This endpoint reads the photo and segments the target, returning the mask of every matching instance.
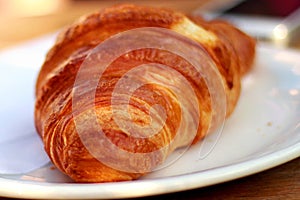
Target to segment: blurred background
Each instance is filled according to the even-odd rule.
[[[13,45],[19,42],[48,33],[55,31],[69,24],[82,15],[119,3],[131,3],[156,6],[165,7],[179,10],[185,12],[190,12],[196,7],[200,6],[206,0],[188,0],[184,1],[180,0],[133,0],[129,1],[121,0],[0,0],[0,48],[2,48]]]
[[[33,38],[56,31],[69,24],[82,15],[116,4],[123,3],[131,3],[161,7],[173,9],[186,13],[191,13],[204,16],[209,19],[220,17],[230,21],[249,33],[261,40],[268,41],[284,46],[300,46],[299,33],[300,13],[295,11],[299,10],[300,0],[251,0],[250,4],[240,6],[241,2],[246,2],[239,0],[145,0],[0,0],[0,47],[2,49]],[[292,12],[293,16],[289,17]]]

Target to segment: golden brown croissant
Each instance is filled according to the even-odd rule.
[[[131,5],[119,5],[101,11],[82,18],[59,35],[55,44],[49,52],[39,74],[36,87],[35,124],[38,132],[43,140],[46,151],[54,164],[63,172],[78,182],[99,182],[120,181],[136,179],[148,172],[163,162],[169,154],[177,148],[199,141],[207,134],[214,112],[219,112],[213,110],[209,90],[203,77],[194,68],[191,63],[167,50],[150,48],[138,49],[125,53],[112,62],[97,82],[92,103],[84,94],[80,94],[75,90],[81,86],[90,84],[88,75],[85,82],[77,82],[78,74],[93,49],[107,39],[116,34],[129,30],[144,27],[155,27],[168,29],[192,40],[191,45],[195,42],[205,49],[220,73],[224,86],[227,108],[227,116],[232,112],[237,102],[240,92],[240,80],[242,75],[249,70],[253,61],[255,50],[255,41],[251,38],[229,24],[221,21],[215,21],[207,22],[198,17],[188,17],[181,13],[168,10]],[[190,86],[199,103],[187,109],[191,119],[198,118],[195,136],[190,133],[191,124],[180,127],[182,112],[181,105],[176,95],[167,85],[174,88],[179,87],[181,80],[177,81],[173,84],[168,82],[174,75],[183,76]],[[137,66],[147,64],[151,67],[153,62],[159,64],[145,72],[137,72],[164,83],[160,85],[153,82],[138,87],[132,94],[127,102],[117,98],[112,99],[114,89],[118,86],[125,91],[127,87],[117,82]],[[116,113],[124,123],[128,118],[122,116],[124,112],[129,113],[131,121],[141,127],[163,123],[158,132],[150,137],[138,137],[129,131],[126,132],[114,118]],[[183,130],[172,146],[159,152],[150,158],[145,156],[145,161],[128,155],[142,155],[152,152],[156,152],[172,142],[178,130]],[[106,145],[107,141],[126,152],[132,153],[123,155],[127,163],[119,163],[117,156]],[[95,157],[87,145],[93,146],[95,153],[106,155],[108,161],[121,166],[116,168]],[[97,125],[93,122],[95,117],[107,139],[93,145],[93,141],[98,140]],[[161,105],[165,111],[165,116],[161,116],[159,112],[150,117],[151,107],[157,104]],[[159,69],[161,65],[170,67],[172,72],[166,73]],[[76,92],[79,100],[74,103],[74,96]],[[112,107],[113,100],[115,104],[114,111]],[[103,146],[94,146],[102,142]],[[82,142],[82,136],[86,141]]]

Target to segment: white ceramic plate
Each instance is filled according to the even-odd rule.
[[[33,120],[34,88],[35,79],[46,52],[55,38],[51,35],[1,52],[0,57],[0,162],[0,196],[27,198],[68,198],[72,199],[93,198],[101,199],[135,197],[167,193],[202,187],[238,178],[259,172],[286,162],[300,156],[300,52],[286,49],[279,49],[263,44],[259,44],[255,68],[243,79],[243,89],[240,100],[234,113],[226,122],[224,130],[212,151],[207,156],[201,156],[201,142],[190,149],[178,160],[173,164],[161,170],[156,171],[136,181],[127,182],[92,184],[75,184],[51,165],[42,148],[42,144],[34,129]]]

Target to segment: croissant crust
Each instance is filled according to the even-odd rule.
[[[80,67],[91,50],[108,38],[116,34],[124,31],[142,27],[157,27],[169,29],[193,40],[201,45],[213,60],[221,75],[225,88],[227,107],[227,117],[232,113],[238,100],[241,88],[241,77],[250,70],[255,55],[255,40],[228,23],[220,20],[212,21],[205,21],[201,17],[189,16],[171,10],[131,5],[118,5],[83,17],[60,33],[54,45],[49,51],[39,74],[36,85],[35,124],[38,132],[43,140],[46,151],[54,164],[64,173],[77,182],[106,182],[132,180],[141,177],[145,173],[136,173],[123,171],[106,165],[94,157],[86,148],[79,136],[75,124],[74,117],[86,122],[84,128],[86,136],[92,139],[96,137],[93,126],[89,121],[92,112],[91,105],[83,105],[74,116],[72,105],[73,88],[76,76]],[[150,49],[139,49],[122,56],[115,60],[103,75],[97,87],[95,99],[95,109],[97,118],[102,127],[105,134],[110,141],[119,147],[131,152],[146,153],[158,149],[167,144],[174,138],[180,122],[181,111],[180,106],[173,93],[166,88],[153,84],[147,84],[135,91],[129,102],[128,110],[134,122],[142,126],[147,125],[152,122],[149,116],[149,109],[156,104],[162,105],[167,111],[166,121],[164,126],[157,135],[151,138],[133,138],[118,127],[112,116],[111,101],[111,94],[119,79],[129,70],[136,66],[147,63],[158,63],[172,67],[189,80],[200,103],[199,107],[200,111],[198,131],[193,139],[193,144],[202,139],[207,133],[212,116],[212,111],[209,92],[202,78],[194,73],[191,64],[181,58],[166,51]],[[161,163],[174,149],[185,145],[190,138],[183,135],[181,141],[168,151],[164,152],[151,162]],[[128,158],[129,162],[136,166],[136,162]],[[104,147],[98,151],[107,152]]]

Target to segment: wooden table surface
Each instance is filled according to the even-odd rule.
[[[142,198],[143,199],[229,199],[296,199],[300,200],[300,157],[287,163],[260,173],[228,182],[199,189],[150,197]],[[68,1],[59,9],[54,13],[44,16],[16,17],[7,15],[5,16],[0,16],[0,50],[13,46],[21,42],[56,30],[70,23],[75,19],[84,14],[112,4],[126,1],[91,1],[87,2],[79,1]],[[183,5],[182,0],[164,1],[155,0],[153,1],[140,1],[136,0],[131,2],[142,4],[168,7],[174,9],[180,10],[187,13],[204,4],[208,0],[186,0]],[[1,12],[1,3],[0,5],[0,14]]]

